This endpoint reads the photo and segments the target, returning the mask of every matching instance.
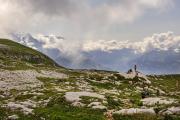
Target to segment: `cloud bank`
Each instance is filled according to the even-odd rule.
[[[12,34],[12,39],[20,43],[40,51],[44,53],[52,58],[61,65],[71,68],[91,68],[111,70],[118,70],[125,71],[129,69],[133,64],[137,64],[142,70],[148,73],[179,73],[180,68],[178,67],[180,63],[179,61],[180,45],[180,36],[176,35],[172,32],[167,32],[165,33],[153,34],[152,36],[144,38],[143,40],[135,42],[126,41],[120,42],[117,40],[100,40],[95,42],[93,41],[86,42],[79,44],[80,43],[74,44],[70,43],[66,44],[67,41],[61,36],[51,35],[48,36],[40,34],[41,35],[35,35],[31,36],[30,34]]]
[[[99,30],[101,31],[105,31],[110,28],[114,24],[119,24],[128,22],[132,22],[136,19],[141,16],[149,9],[153,9],[157,11],[161,11],[161,10],[165,9],[173,4],[173,0],[136,0],[136,2],[133,0],[105,0],[101,1],[97,0],[92,1],[92,0],[44,0],[0,0],[0,24],[1,22],[0,29],[0,33],[18,32],[37,32],[38,30],[44,32],[52,32],[48,29],[52,27],[50,26],[56,27],[57,31],[69,32],[67,34],[73,37],[77,36],[76,31],[80,36],[84,36],[89,37],[93,35],[93,33]]]
[[[89,51],[101,50],[102,51],[110,52],[114,50],[118,50],[126,48],[132,49],[136,52],[141,52],[139,53],[148,52],[154,50],[162,50],[166,51],[170,49],[174,50],[176,52],[180,52],[180,36],[177,36],[172,33],[174,32],[167,32],[165,33],[154,34],[150,37],[147,37],[140,41],[136,42],[125,41],[113,40],[108,41],[106,40],[101,40],[94,42],[95,41],[90,41],[86,42],[83,46],[83,50],[88,52]]]
[[[155,34],[149,37],[145,37],[145,38],[136,42],[134,42],[123,40],[105,40],[89,41],[91,40],[81,43],[75,43],[77,44],[68,43],[63,37],[54,35],[48,35],[48,36],[40,34],[32,36],[29,34],[11,34],[13,39],[18,42],[25,45],[35,49],[58,49],[61,53],[66,54],[72,56],[72,55],[76,56],[82,52],[98,51],[111,52],[115,50],[128,49],[132,49],[136,53],[140,53],[149,52],[155,50],[164,50],[162,51],[174,50],[174,52],[180,52],[180,36],[178,35],[173,34],[175,33],[168,31],[170,32]]]

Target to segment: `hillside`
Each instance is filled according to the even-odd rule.
[[[39,52],[32,49],[11,41],[10,40],[0,39],[0,119],[4,120],[8,119],[12,120],[16,119],[23,120],[94,120],[167,120],[176,120],[180,119],[180,75],[151,75],[147,76],[133,69],[127,73],[121,73],[113,71],[87,70],[73,70],[64,68],[56,65],[51,59]]]
[[[10,40],[4,39],[0,39],[0,65],[2,68],[11,69],[20,69],[24,68],[24,69],[32,67],[30,64],[33,64],[33,66],[52,66],[50,67],[58,66],[54,61],[45,55],[28,47],[22,45],[18,43],[14,42]]]

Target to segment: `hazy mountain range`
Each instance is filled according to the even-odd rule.
[[[48,35],[50,36],[40,35],[33,36],[30,34],[11,34],[13,40],[42,52],[50,57],[54,60],[59,64],[65,67],[71,68],[82,69],[102,69],[111,70],[126,71],[134,65],[136,64],[140,70],[146,73],[154,73],[158,74],[167,73],[180,73],[180,37],[174,35],[171,31],[166,33],[154,34],[153,36],[145,38],[140,42],[128,42],[130,41],[119,42],[115,40],[107,41],[99,40],[101,41],[93,42],[89,41],[84,43],[79,47],[74,48],[70,48],[62,36]]]

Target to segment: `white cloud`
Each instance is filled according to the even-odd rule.
[[[90,51],[99,50],[111,52],[113,50],[117,50],[125,48],[129,48],[134,50],[136,52],[146,52],[151,51],[156,49],[157,50],[167,50],[172,49],[177,52],[180,50],[180,36],[177,36],[172,33],[174,32],[168,32],[166,33],[154,34],[150,37],[147,37],[145,38],[141,41],[136,42],[124,41],[122,42],[121,40],[120,42],[116,40],[109,40],[111,41],[104,40],[100,40],[95,42],[93,41],[89,41],[85,43],[84,42],[83,49],[85,51]]]
[[[35,36],[35,39],[39,40],[38,41],[42,43],[42,47],[45,49],[50,48],[57,48],[61,50],[59,51],[63,51],[64,39],[62,37],[53,35],[46,36],[41,34],[37,34],[39,35]]]
[[[148,52],[154,50],[161,50],[165,51],[169,50],[173,50],[176,52],[180,52],[180,36],[178,35],[174,35],[174,33],[172,32],[167,32],[165,33],[153,34],[152,36],[144,38],[141,41],[133,42],[125,40],[95,40],[97,41],[92,40],[88,40],[82,43],[78,42],[76,43],[67,41],[67,40],[60,36],[52,35],[45,36],[45,35],[40,34],[32,36],[29,34],[24,34],[26,35],[20,34],[13,34],[12,39],[20,43],[28,46],[35,49],[42,51],[49,49],[57,49],[63,54],[67,56],[71,56],[75,58],[78,56],[82,58],[83,58],[82,52],[87,52],[92,51],[99,50],[107,52],[111,52],[114,50],[120,50],[125,48],[135,50],[133,51],[137,53],[141,53]]]
[[[116,40],[108,40],[110,41],[104,40],[100,40],[96,41],[91,41],[85,42],[82,49],[85,51],[89,51],[100,50],[108,52],[111,52],[112,50],[116,50],[129,47],[129,45],[128,41],[120,41],[120,42]]]
[[[41,44],[43,49],[58,49],[62,54],[66,54],[68,57],[68,55],[76,57],[78,55],[79,57],[79,53],[81,44],[77,44],[73,43],[73,44],[62,37],[61,36],[51,35],[53,34],[46,36],[42,34],[39,34],[34,36],[33,35],[34,39],[38,40]]]

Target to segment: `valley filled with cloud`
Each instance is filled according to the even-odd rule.
[[[118,42],[118,40],[99,40],[95,42],[91,41],[79,44],[69,44],[63,37],[59,36],[51,35],[47,36],[43,35],[39,35],[33,36],[29,34],[12,34],[12,39],[20,43],[35,49],[42,52],[51,57],[58,63],[66,67],[82,69],[89,68],[93,69],[97,69],[118,70],[125,71],[134,64],[136,64],[141,67],[141,69],[150,73],[167,73],[172,72],[178,73],[179,69],[176,65],[180,64],[179,58],[180,48],[180,36],[176,35],[172,32],[168,32],[164,33],[154,34],[149,37],[145,37],[143,40],[135,42],[127,41],[122,41]],[[165,66],[171,61],[172,63],[172,57],[174,59],[172,66]],[[148,60],[140,61],[148,56],[153,58]],[[150,66],[154,66],[154,69],[150,69]],[[157,63],[160,67],[156,67]],[[113,56],[111,57],[107,59],[108,56]],[[148,70],[142,68],[146,68],[150,70]]]

